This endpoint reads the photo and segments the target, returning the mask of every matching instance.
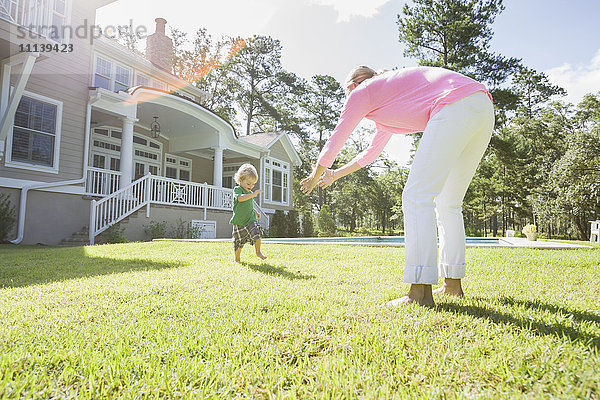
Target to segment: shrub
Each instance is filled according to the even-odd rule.
[[[299,235],[300,228],[299,223],[299,216],[298,211],[294,210],[290,210],[287,215],[287,222],[286,231],[287,237],[298,237]]]
[[[106,243],[128,243],[129,241],[123,234],[125,228],[121,228],[117,225],[112,225],[103,233],[102,237]]]
[[[282,210],[276,210],[270,220],[269,235],[271,237],[286,237],[287,233],[287,218],[285,214]]]
[[[537,232],[537,228],[536,225],[531,224],[527,224],[522,230],[522,231],[524,234],[529,233],[535,233]]]
[[[181,219],[182,218],[178,218],[176,222],[176,224],[172,231],[170,232],[169,237],[174,238],[181,239],[185,239],[190,238],[191,234],[191,230],[189,224]]]
[[[302,210],[301,216],[302,220],[302,236],[306,237],[310,237],[314,235],[314,220],[312,210],[308,207],[307,207]]]
[[[329,206],[325,204],[322,206],[318,216],[318,220],[319,236],[326,236],[335,235],[337,228],[334,220],[331,214]]]
[[[0,194],[0,243],[6,243],[8,235],[12,232],[14,225],[16,221],[16,208],[12,204],[8,195],[6,194]]]
[[[152,221],[149,225],[144,228],[144,231],[148,238],[151,240],[159,238],[165,238],[167,235],[167,221],[160,222],[156,222]]]

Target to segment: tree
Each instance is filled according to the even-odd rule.
[[[465,74],[483,82],[487,82],[494,86],[498,86],[518,67],[520,60],[513,58],[507,58],[489,51],[489,42],[493,34],[490,26],[496,17],[504,8],[501,0],[414,0],[411,5],[405,4],[403,11],[404,16],[398,14],[399,40],[407,45],[403,55],[418,58],[421,65],[444,67]]]
[[[404,168],[399,168],[395,162],[384,160],[385,167],[384,172],[375,177],[375,194],[371,208],[378,221],[377,227],[381,227],[383,235],[386,233],[386,228],[396,222],[403,223],[402,204],[402,194],[408,175],[408,170]]]
[[[595,95],[589,94],[580,102],[573,118],[574,124],[576,129],[570,132],[565,140],[566,144],[566,150],[563,156],[556,160],[552,165],[550,180],[552,187],[556,192],[556,201],[559,208],[571,217],[573,224],[581,239],[586,239],[588,232],[588,220],[600,218],[600,93]]]
[[[309,168],[316,160],[326,141],[330,133],[336,126],[342,106],[344,98],[344,94],[341,85],[333,77],[325,75],[317,75],[312,77],[310,81],[305,87],[304,93],[298,96],[299,107],[302,117],[304,130],[307,134],[302,139],[300,144],[301,148],[300,154],[303,159],[303,163]],[[323,190],[317,187],[318,203],[319,207],[324,203]],[[303,171],[305,175],[311,172],[310,170]]]
[[[319,212],[317,222],[320,236],[330,236],[335,234],[337,229],[329,207],[326,203]]]
[[[520,114],[530,119],[538,113],[542,105],[547,103],[551,97],[558,95],[562,96],[566,95],[566,91],[561,87],[551,84],[546,75],[529,68],[523,68],[513,76],[513,82],[514,92],[518,97],[518,109]]]
[[[222,37],[216,40],[209,33],[205,28],[201,28],[196,31],[196,36],[191,44],[187,34],[175,28],[171,28],[170,32],[173,42],[174,51],[173,62],[173,74],[207,92],[208,96],[204,101],[204,105],[223,118],[235,125],[237,112],[234,105],[234,89],[231,77],[230,64],[232,57],[249,44],[249,39],[244,39],[240,37]]]
[[[279,41],[267,36],[256,36],[231,59],[228,65],[231,75],[231,88],[235,94],[234,100],[238,109],[245,117],[245,131],[246,135],[259,130],[268,121],[273,122],[273,110],[268,109],[270,104],[266,98],[270,95],[275,96],[288,89],[282,83],[281,79],[285,73],[281,64],[281,45]]]

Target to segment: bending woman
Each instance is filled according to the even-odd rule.
[[[337,125],[320,154],[311,174],[301,182],[303,192],[309,194],[317,184],[324,188],[336,180],[373,162],[380,154],[393,134],[423,133],[414,158],[402,196],[405,234],[405,257],[404,282],[411,284],[408,295],[386,303],[391,306],[415,302],[423,305],[433,305],[432,285],[438,283],[438,248],[437,235],[439,231],[439,271],[445,283],[435,292],[463,296],[461,281],[466,274],[465,239],[462,206],[464,196],[490,140],[494,124],[494,111],[491,96],[483,84],[453,71],[435,67],[423,67],[407,68],[378,74],[369,67],[359,66],[350,73],[345,83],[347,98]],[[330,169],[337,155],[354,129],[364,117],[375,122],[377,131],[369,147],[350,162],[335,171]]]

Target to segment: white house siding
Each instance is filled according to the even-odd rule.
[[[76,179],[81,178],[83,169],[84,137],[86,110],[90,73],[91,46],[88,38],[78,38],[74,36],[71,40],[74,49],[73,53],[43,53],[46,58],[37,60],[26,86],[26,91],[45,96],[63,103],[58,174],[8,167],[0,161],[0,177],[48,182]],[[95,24],[95,10],[86,2],[74,1],[71,16],[71,26],[76,27],[82,25],[87,18],[88,26]],[[11,84],[15,83],[18,78],[15,74],[15,67],[11,79]],[[7,154],[12,150],[7,148]]]

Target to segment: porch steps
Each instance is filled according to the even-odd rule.
[[[70,237],[62,239],[58,246],[84,246],[89,244],[89,230],[87,226],[84,226],[80,231],[73,233]]]

